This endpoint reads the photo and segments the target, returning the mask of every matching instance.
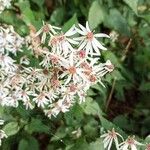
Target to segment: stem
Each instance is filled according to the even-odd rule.
[[[130,47],[132,42],[132,39],[130,39],[125,49],[124,54],[121,59],[121,61],[124,61],[126,57]]]
[[[114,90],[116,82],[116,78],[114,78],[112,85],[112,87],[108,98],[106,102],[106,106],[105,111],[107,112],[109,105],[111,101]]]

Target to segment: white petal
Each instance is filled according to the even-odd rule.
[[[81,50],[86,46],[87,42],[85,41],[83,41],[83,42],[79,47],[78,49]]]
[[[86,35],[87,33],[88,32],[83,32],[83,31],[77,28],[75,28],[78,33],[82,35]]]
[[[88,20],[86,23],[86,28],[88,32],[91,32],[91,29],[90,31]]]
[[[84,33],[87,33],[87,29],[83,26],[80,24],[78,24],[80,28],[81,28]]]
[[[65,80],[65,85],[66,85],[71,81],[72,75],[69,75],[66,81]]]
[[[95,34],[94,37],[103,37],[110,38],[110,36],[106,34],[102,33],[97,33],[99,34]]]
[[[77,33],[75,29],[75,25],[73,25],[65,34],[65,36],[71,36]]]
[[[106,48],[101,44],[94,38],[93,37],[93,42],[94,42],[96,46],[103,50],[107,50],[107,48]]]
[[[80,43],[72,39],[66,39],[70,42],[68,43],[74,44],[75,45]]]
[[[107,150],[110,150],[112,145],[113,139],[111,139]]]
[[[92,40],[92,45],[94,50],[96,51],[97,55],[100,55],[100,52],[98,48]]]
[[[137,150],[136,146],[133,144],[131,146],[131,150]]]

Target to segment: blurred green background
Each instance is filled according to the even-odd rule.
[[[108,41],[104,41],[109,51],[102,53],[102,60],[110,59],[115,66],[115,70],[104,78],[103,82],[107,88],[105,88],[98,84],[92,87],[88,92],[88,96],[86,102],[81,105],[77,104],[71,108],[70,112],[60,115],[56,118],[49,119],[43,114],[41,110],[37,108],[32,111],[26,111],[24,107],[20,105],[18,108],[1,108],[0,110],[1,116],[5,117],[6,123],[4,130],[8,133],[9,137],[5,139],[1,148],[3,150],[55,150],[59,149],[72,150],[103,150],[102,142],[100,136],[104,129],[110,129],[113,127],[123,134],[124,138],[128,135],[135,135],[144,140],[150,133],[150,0],[14,0],[10,9],[5,10],[0,16],[0,23],[12,24],[20,35],[25,36],[29,34],[28,24],[33,24],[38,30],[42,24],[42,20],[46,21],[52,25],[61,26],[65,32],[68,29],[74,24],[80,23],[84,25],[88,19],[91,29],[97,32],[102,32],[111,35],[112,40]]]

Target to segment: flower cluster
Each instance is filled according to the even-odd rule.
[[[44,23],[41,29],[37,32],[34,26],[30,26],[30,35],[25,39],[29,44],[28,49],[34,59],[30,59],[26,56],[20,58],[18,65],[14,64],[16,61],[9,57],[9,53],[16,55],[18,51],[20,51],[21,47],[24,42],[12,29],[1,29],[0,38],[1,54],[0,52],[1,70],[0,80],[1,82],[0,93],[1,105],[17,107],[21,100],[27,109],[29,108],[32,109],[36,105],[44,110],[45,114],[49,117],[53,116],[57,116],[60,112],[64,112],[69,111],[69,108],[76,102],[77,97],[80,103],[85,101],[86,93],[90,86],[99,82],[103,85],[101,81],[102,77],[107,73],[113,71],[114,67],[108,59],[105,63],[100,63],[99,57],[101,50],[106,50],[101,41],[99,42],[100,38],[104,37],[109,39],[109,36],[103,33],[94,34],[90,29],[87,21],[86,27],[79,24],[77,28],[74,24],[67,32],[62,32],[61,28],[56,27],[46,23]],[[38,60],[39,63],[37,65],[30,67],[34,60]]]
[[[108,150],[112,150],[111,149],[113,142],[114,142],[116,149],[117,150],[137,150],[139,146],[143,146],[145,145],[135,140],[135,136],[130,137],[130,135],[125,141],[123,138],[119,133],[114,130],[114,129],[113,127],[112,131],[107,130],[109,131],[108,132],[103,134],[102,136],[101,134],[101,138],[103,138],[103,140],[104,148]],[[119,141],[121,141],[120,145],[119,142]],[[119,137],[120,139],[117,138]],[[147,146],[148,148],[148,145]]]
[[[3,12],[5,8],[9,8],[11,5],[11,0],[0,0],[0,13],[2,13]]]
[[[3,130],[0,130],[0,145],[1,147],[1,143],[3,138],[7,138],[7,136]],[[3,125],[4,124],[4,120],[0,120],[0,125]]]
[[[14,57],[15,57],[18,51],[21,51],[22,44],[24,43],[24,38],[21,38],[14,30],[12,26],[0,26],[0,103],[3,107],[4,105],[9,106],[14,106],[15,104],[12,94],[13,92],[14,94],[15,90],[13,87],[14,83],[15,85],[17,81],[15,81],[20,79],[16,78],[15,80],[16,74],[16,73],[19,69],[19,67],[17,63],[16,65],[16,61]]]

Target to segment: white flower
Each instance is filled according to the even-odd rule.
[[[51,109],[47,110],[44,110],[45,115],[47,115],[50,119],[52,117],[53,113]]]
[[[51,103],[58,98],[58,93],[57,93],[52,89],[48,91],[47,96],[50,102]]]
[[[0,52],[3,53],[4,53],[5,50],[8,54],[10,52],[16,55],[17,50],[18,51],[22,51],[21,48],[24,43],[24,38],[21,38],[14,30],[13,26],[7,26],[4,28],[5,27],[0,27]]]
[[[46,38],[47,34],[53,33],[51,34],[56,34],[58,33],[54,30],[60,30],[61,28],[55,26],[49,25],[51,24],[45,23],[43,20],[43,25],[41,29],[37,32],[35,36],[40,36],[38,35],[42,34],[41,43],[45,43]]]
[[[55,117],[56,116],[61,112],[65,113],[65,112],[69,111],[69,109],[68,105],[66,105],[65,101],[61,99],[59,100],[55,103],[54,109],[53,107],[52,112]]]
[[[30,101],[30,96],[33,95],[33,92],[28,89],[30,88],[26,88],[25,90],[20,89],[18,92],[18,96],[20,100],[21,99],[23,102]]]
[[[36,102],[38,107],[40,107],[44,108],[46,104],[47,105],[49,102],[49,101],[47,97],[46,98],[47,94],[43,92],[42,91],[39,95],[37,94],[32,95],[36,97],[32,99],[34,100],[32,101],[35,101]]]
[[[19,102],[18,91],[17,91],[10,93],[5,99],[5,101],[3,101],[3,105],[8,106],[14,107],[18,107],[19,103],[18,100]]]
[[[119,34],[115,31],[111,31],[109,35],[112,41],[113,42],[117,41],[119,36]]]
[[[53,47],[52,48],[52,52],[57,54],[61,54],[60,53],[65,56],[67,56],[69,53],[74,51],[74,49],[72,45],[76,45],[79,43],[71,38],[74,34],[76,34],[75,26],[74,26],[70,28],[66,33],[58,35],[51,35],[51,38],[49,42],[49,46]]]
[[[113,129],[111,130],[113,131],[109,131],[108,129],[108,133],[106,133],[102,135],[101,134],[101,138],[104,138],[103,142],[104,144],[104,148],[107,148],[107,150],[111,150],[112,143],[114,142],[117,150],[119,150],[119,146],[118,137],[120,137],[123,141],[123,137]]]
[[[6,73],[14,72],[17,68],[18,67],[14,64],[15,60],[14,60],[10,57],[8,55],[4,55],[0,54],[0,66],[4,69]]]
[[[133,137],[129,137],[125,140],[127,141],[122,142],[120,145],[120,150],[138,150],[137,147],[138,146],[144,145],[135,140],[135,139],[134,135]]]
[[[2,13],[3,12],[5,8],[9,8],[11,5],[11,0],[0,0],[0,13]]]
[[[105,37],[108,38],[110,37],[106,34],[102,33],[95,34],[91,31],[89,27],[88,22],[86,22],[86,28],[80,24],[79,23],[79,28],[76,28],[76,30],[80,35],[81,33],[82,37],[78,37],[74,39],[82,42],[81,43],[78,49],[80,50],[85,49],[86,49],[86,55],[90,54],[91,55],[100,55],[100,51],[98,50],[108,50],[102,45],[103,44],[96,39],[97,38]]]
[[[25,100],[27,101],[23,101],[23,105],[25,105],[27,111],[28,108],[29,109],[33,109],[35,107],[31,104],[30,100]]]
[[[11,6],[11,2],[10,4],[11,0],[3,0],[5,7],[8,8]]]
[[[61,79],[62,78],[66,76],[67,78],[65,82],[65,84],[68,84],[71,80],[75,83],[79,82],[85,79],[85,77],[83,73],[82,72],[83,70],[80,66],[80,65],[84,60],[84,59],[78,62],[76,62],[74,58],[74,54],[72,53],[71,53],[68,60],[66,59],[62,59],[64,58],[60,59],[63,61],[60,62],[61,66],[62,66],[67,70],[61,75]]]
[[[8,89],[4,88],[2,89],[0,89],[0,103],[3,107],[4,106],[7,99],[7,96],[9,92]]]

